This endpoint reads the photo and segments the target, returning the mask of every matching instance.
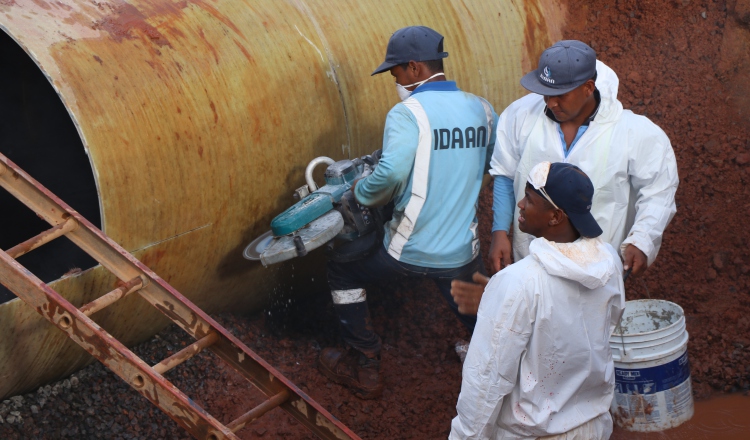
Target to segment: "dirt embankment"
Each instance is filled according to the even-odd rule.
[[[744,222],[750,209],[748,181],[750,103],[748,91],[750,59],[750,2],[743,0],[726,2],[685,0],[657,1],[618,0],[610,1],[571,1],[571,18],[566,37],[581,39],[596,49],[600,58],[620,75],[620,98],[626,108],[649,117],[663,129],[671,139],[678,163],[680,185],[677,195],[678,212],[664,235],[662,249],[655,263],[642,278],[627,281],[628,299],[661,298],[675,302],[685,309],[690,340],[689,352],[693,382],[698,397],[706,396],[712,391],[747,391],[750,386],[750,258],[750,233]]]

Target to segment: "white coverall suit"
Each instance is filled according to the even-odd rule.
[[[597,113],[588,128],[567,155],[558,131],[559,124],[546,116],[543,95],[530,94],[512,103],[499,117],[495,148],[491,162],[490,175],[503,176],[513,180],[516,201],[523,199],[528,174],[535,165],[543,161],[572,163],[586,173],[594,184],[594,197],[591,212],[603,231],[601,238],[622,252],[628,244],[633,244],[647,256],[649,266],[655,259],[660,248],[662,234],[676,212],[674,197],[678,184],[678,176],[675,156],[668,138],[662,130],[647,118],[624,109],[617,99],[619,81],[614,71],[598,60],[596,86],[600,93],[601,101]],[[518,230],[518,209],[516,205],[513,218],[513,241],[514,261],[518,261],[527,255],[530,241],[535,238]]]
[[[530,255],[493,276],[486,288],[479,307],[477,323],[463,368],[462,386],[457,405],[458,416],[453,419],[450,440],[477,439],[489,440],[553,438],[571,440],[606,440],[613,430],[609,410],[614,390],[614,369],[609,340],[624,308],[624,286],[621,274],[622,264],[614,249],[599,239],[581,238],[572,243],[557,244],[538,237],[530,243]]]

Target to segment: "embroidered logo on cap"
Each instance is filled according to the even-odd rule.
[[[546,67],[543,70],[543,75],[540,75],[540,79],[546,82],[553,84],[555,83],[555,80],[551,78],[551,72],[548,66],[544,66]]]

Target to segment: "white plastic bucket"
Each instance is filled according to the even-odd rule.
[[[638,300],[626,302],[621,322],[610,339],[610,345],[614,361],[616,385],[611,407],[612,416],[617,425],[627,430],[644,432],[660,431],[677,426],[691,418],[694,411],[687,348],[688,337],[683,309],[677,304],[662,300]]]

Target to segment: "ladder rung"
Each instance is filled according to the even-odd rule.
[[[219,338],[217,333],[211,333],[175,354],[157,364],[152,367],[156,372],[163,375],[166,372],[196,355],[209,346],[215,343]]]
[[[142,288],[143,286],[143,281],[140,277],[136,277],[117,288],[95,300],[81,307],[80,311],[87,316],[89,316],[98,311],[108,306],[122,298]]]
[[[6,252],[11,258],[16,259],[21,256],[71,231],[76,228],[77,222],[72,218],[68,218],[65,222],[57,225],[21,243],[6,251]]]
[[[289,396],[289,392],[286,389],[280,392],[225,426],[233,432],[236,432],[243,428],[246,424],[251,422],[260,417],[267,412],[279,406],[288,400]]]

